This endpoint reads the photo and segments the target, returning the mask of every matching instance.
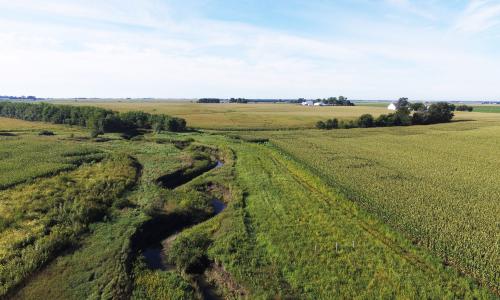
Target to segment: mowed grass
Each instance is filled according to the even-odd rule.
[[[268,146],[245,143],[232,145],[238,159],[236,164],[237,182],[244,191],[241,204],[236,203],[229,213],[235,216],[222,221],[219,243],[213,251],[216,260],[223,262],[227,269],[251,290],[253,296],[264,299],[277,298],[306,299],[337,299],[341,298],[382,299],[396,298],[417,299],[491,297],[486,291],[479,288],[450,268],[445,267],[383,224],[360,210],[351,202],[294,161]],[[244,216],[240,225],[237,221],[239,216]]]
[[[415,243],[430,250],[441,258],[445,264],[449,264],[461,271],[474,277],[494,290],[500,290],[500,218],[500,135],[500,115],[475,113],[459,113],[459,119],[474,119],[478,120],[428,126],[320,131],[316,130],[285,132],[259,132],[258,136],[270,138],[271,142],[315,173],[331,186],[337,188],[381,220],[404,233]]]
[[[150,101],[125,101],[121,102],[115,101],[58,101],[57,103],[77,105],[92,105],[119,111],[126,111],[139,110],[151,113],[162,113],[186,119],[189,127],[208,129],[280,129],[313,128],[317,121],[335,118],[347,120],[354,119],[365,113],[370,113],[376,116],[389,112],[383,107],[356,106],[352,107],[306,107],[296,104],[200,104],[188,102]]]

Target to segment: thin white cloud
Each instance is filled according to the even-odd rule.
[[[467,47],[467,43],[455,39],[444,30],[400,26],[369,20],[353,25],[366,38],[354,40],[328,35],[317,37],[282,32],[267,27],[201,18],[177,19],[168,6],[158,1],[111,1],[73,2],[67,6],[58,6],[63,0],[49,0],[42,6],[36,0],[0,1],[0,9],[4,4],[13,10],[28,10],[46,13],[46,20],[42,22],[11,18],[0,20],[0,70],[0,94],[31,94],[56,97],[78,96],[91,97],[198,97],[207,96],[230,97],[323,97],[331,95],[345,94],[355,98],[394,98],[405,95],[415,98],[456,98],[494,97],[496,92],[492,79],[500,76],[500,60],[477,53]],[[89,26],[85,23],[50,20],[55,15],[79,19],[116,22],[148,27],[139,31],[129,30],[125,27]]]
[[[476,33],[485,31],[494,27],[500,24],[500,4],[498,1],[482,0],[471,0],[468,6],[462,15],[460,16],[455,25],[456,30],[468,33]]]
[[[420,5],[416,5],[416,4],[409,0],[386,0],[386,2],[401,9],[405,11],[413,14],[427,19],[434,20],[437,18],[431,10]]]

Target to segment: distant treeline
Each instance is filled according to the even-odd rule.
[[[325,105],[334,106],[355,106],[355,104],[349,100],[347,99],[349,98],[342,96],[338,96],[340,97],[336,97],[322,98],[324,99],[319,98],[315,100],[311,100],[310,98],[309,101],[312,101],[316,103],[321,103]],[[300,103],[298,104],[308,101],[308,100],[309,99],[302,98],[298,98],[300,99],[288,101],[291,103]]]
[[[215,98],[201,98],[197,100],[197,103],[219,103],[223,102],[223,99]],[[248,100],[244,98],[231,98],[227,101],[230,103],[248,103]]]
[[[396,104],[396,113],[383,114],[376,118],[369,114],[362,115],[356,120],[344,121],[340,121],[336,118],[317,122],[316,126],[318,129],[357,128],[382,127],[398,126],[421,125],[433,124],[450,122],[454,116],[455,105],[443,102],[434,103],[428,106],[427,106],[422,103],[410,103],[407,98],[401,98]]]
[[[317,102],[322,102],[323,104],[337,106],[355,106],[355,104],[353,103],[347,98],[343,96],[339,96],[338,98],[336,97],[332,97],[324,99],[318,99]]]
[[[57,124],[77,125],[91,129],[93,137],[106,132],[131,132],[140,129],[152,129],[156,132],[167,131],[177,132],[186,130],[186,120],[162,114],[151,114],[139,111],[135,111],[120,113],[105,109],[96,107],[84,106],[58,105],[44,103],[36,104],[20,102],[0,102],[0,116],[4,117],[20,119],[28,121],[39,121]]]
[[[244,98],[230,98],[229,101],[231,103],[237,103],[244,104],[248,103],[248,100]]]
[[[217,98],[201,98],[197,100],[197,103],[220,103],[221,101],[221,99]]]
[[[472,106],[464,105],[458,105],[455,110],[458,111],[465,111],[472,112],[474,108]]]
[[[12,96],[0,95],[0,99],[17,100],[37,100],[38,98],[34,96]]]

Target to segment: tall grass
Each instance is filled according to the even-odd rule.
[[[136,168],[133,161],[127,157],[117,157],[113,156],[101,163],[85,166],[77,170],[46,179],[39,179],[32,183],[20,186],[0,192],[0,213],[2,220],[0,243],[0,295],[3,295],[42,265],[53,259],[55,255],[75,242],[77,237],[84,231],[90,223],[100,220],[107,213],[108,209],[135,180]]]

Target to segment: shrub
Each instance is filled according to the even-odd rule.
[[[338,119],[334,118],[335,119],[329,119],[325,122],[321,121],[318,121],[316,124],[316,128],[321,129],[335,129],[339,128],[339,123]]]
[[[206,252],[211,243],[211,241],[206,233],[198,232],[192,232],[190,233],[180,235],[174,242],[171,248],[168,252],[168,259],[177,266],[177,268],[188,273],[202,273],[208,264],[208,259]]]
[[[334,118],[335,119],[331,119],[327,120],[326,124],[326,128],[329,129],[334,129],[338,128],[338,123],[339,125],[338,119]]]
[[[326,129],[326,123],[322,121],[318,121],[316,124],[316,128],[321,129]]]
[[[455,110],[458,111],[463,111],[472,112],[474,108],[472,106],[464,105],[458,105]]]
[[[398,113],[392,114],[390,116],[392,120],[392,124],[389,126],[408,126],[412,124],[411,118],[410,118],[409,114],[397,112]]]
[[[375,123],[373,116],[370,114],[362,114],[364,115],[360,116],[357,122],[359,127],[364,128],[372,127],[376,124]]]

